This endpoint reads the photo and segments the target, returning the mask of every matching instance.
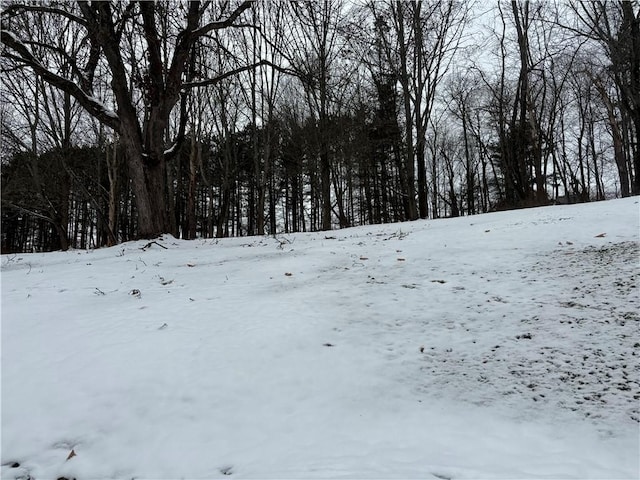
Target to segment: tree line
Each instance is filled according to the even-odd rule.
[[[519,1],[474,4],[455,0],[379,1],[324,0],[277,2],[232,1],[112,2],[5,2],[2,12],[1,150],[2,154],[2,252],[97,247],[167,233],[186,239],[315,231],[369,224],[476,214],[495,210],[598,200],[640,194],[640,4],[636,1],[543,2]]]

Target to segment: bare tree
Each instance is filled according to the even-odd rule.
[[[609,72],[617,88],[620,99],[620,109],[626,114],[615,120],[630,123],[627,130],[632,136],[633,160],[629,162],[631,168],[620,168],[620,158],[616,159],[621,176],[620,181],[623,196],[627,196],[631,193],[640,195],[640,145],[638,141],[640,134],[640,3],[635,0],[617,0],[609,1],[571,2],[571,8],[583,24],[577,28],[577,32],[599,42],[608,57],[610,64]],[[605,104],[610,105],[610,96],[602,89],[598,90],[605,95],[601,98]],[[624,156],[624,150],[617,149],[617,153]],[[614,136],[614,143],[618,143],[621,139]],[[607,107],[610,116],[613,111]],[[618,135],[613,130],[612,135]]]
[[[377,33],[382,42],[386,63],[392,67],[402,90],[406,151],[405,161],[401,173],[401,182],[403,186],[406,215],[408,219],[424,218],[428,216],[427,172],[426,163],[426,137],[438,87],[448,70],[454,55],[459,46],[462,32],[468,19],[469,5],[464,2],[451,1],[421,1],[413,2],[391,1],[387,3],[372,2],[368,5],[376,18]],[[417,183],[417,203],[416,198],[416,179]]]
[[[80,113],[78,107],[69,94],[57,90],[49,85],[40,78],[34,77],[21,65],[9,71],[5,71],[6,77],[3,91],[4,101],[13,106],[12,111],[3,116],[2,135],[20,151],[28,153],[23,157],[27,163],[32,189],[43,207],[36,212],[30,205],[8,202],[8,205],[47,221],[52,225],[58,238],[54,245],[65,251],[69,246],[69,200],[71,179],[63,154],[72,147],[72,136],[80,120]],[[50,18],[37,18],[33,19],[15,19],[22,27],[34,29],[34,49],[41,51],[47,42],[59,44],[66,35],[74,35],[69,26]],[[44,176],[39,159],[41,153],[57,149],[56,165],[59,170],[56,174],[57,182],[54,191],[45,187],[50,184]],[[70,67],[69,62],[61,58],[60,68],[67,71]],[[11,127],[7,122],[15,122]]]
[[[323,0],[319,2],[291,2],[289,6],[291,10],[292,19],[284,53],[297,77],[301,80],[307,100],[309,111],[317,123],[317,137],[319,168],[321,211],[320,229],[331,230],[332,197],[331,192],[331,154],[329,146],[329,121],[335,97],[336,78],[335,74],[338,60],[342,52],[339,33],[344,20],[345,6],[343,0]]]
[[[166,136],[171,113],[186,88],[213,83],[232,74],[246,70],[249,66],[240,67],[232,72],[223,72],[214,78],[186,83],[184,77],[192,47],[197,40],[212,32],[237,25],[242,14],[251,7],[252,2],[245,1],[219,19],[201,25],[202,18],[210,4],[197,1],[176,5],[174,15],[184,15],[185,21],[181,26],[177,18],[172,22],[176,28],[167,39],[161,36],[158,27],[160,16],[170,14],[160,3],[142,1],[125,4],[120,3],[80,1],[74,4],[45,3],[41,4],[13,3],[2,11],[2,41],[6,46],[2,55],[20,64],[27,65],[42,79],[70,95],[88,112],[120,135],[137,205],[139,237],[152,237],[171,230],[170,211],[171,199],[167,190],[166,164],[177,153],[180,136],[168,142]],[[76,42],[70,37],[65,45],[45,45],[41,53],[36,53],[29,31],[18,29],[16,19],[25,16],[55,16],[62,21],[75,24],[80,30]],[[104,62],[109,68],[111,90],[110,95],[115,101],[115,111],[94,96],[94,75],[99,62]],[[63,58],[69,66],[68,71],[55,66]],[[140,70],[141,78],[132,78],[132,72]]]

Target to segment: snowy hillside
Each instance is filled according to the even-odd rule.
[[[523,210],[452,219],[374,226],[319,233],[185,242],[168,237],[154,243],[140,241],[102,250],[2,256],[2,479],[42,479],[379,478],[462,479],[491,478],[638,478],[640,407],[639,201],[638,197],[591,204]]]

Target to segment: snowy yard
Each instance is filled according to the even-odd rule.
[[[639,477],[640,390],[639,201],[637,197],[591,204],[522,210],[459,218],[363,227],[329,232],[186,242],[167,237],[152,243],[142,241],[100,250],[2,256],[2,479],[46,479],[375,478],[468,479],[574,478],[629,479]]]

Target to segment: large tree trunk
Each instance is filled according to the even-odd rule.
[[[166,196],[166,165],[164,157],[153,159],[143,155],[140,147],[133,138],[125,133],[122,138],[123,144],[127,157],[127,162],[138,215],[138,238],[154,238],[171,230],[168,216]]]

